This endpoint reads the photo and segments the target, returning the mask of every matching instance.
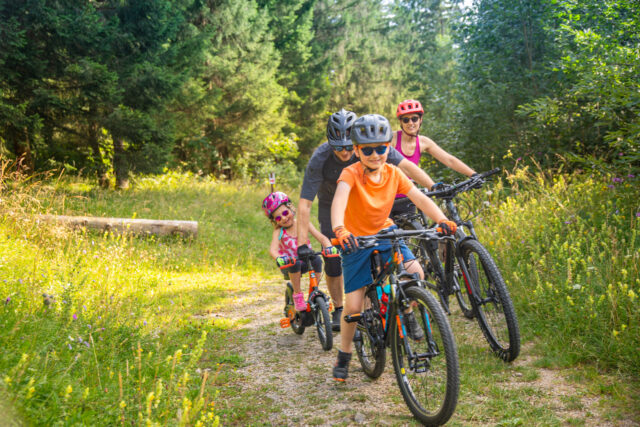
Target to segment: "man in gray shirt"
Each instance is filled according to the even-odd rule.
[[[335,237],[331,225],[331,207],[339,176],[344,168],[359,161],[353,152],[353,146],[350,138],[351,126],[357,117],[355,113],[342,109],[330,117],[327,126],[327,136],[328,142],[322,144],[314,152],[306,168],[301,191],[299,204],[297,212],[298,222],[297,242],[308,242],[309,225],[311,206],[316,196],[318,197],[318,218],[321,233],[330,239]],[[339,257],[325,257],[325,275],[329,292],[335,309],[332,315],[332,329],[339,330],[343,301],[343,283],[341,262]],[[399,167],[405,174],[424,187],[431,188],[434,182],[427,174],[416,165],[406,159],[394,148],[390,147],[387,162]],[[298,257],[307,257],[312,250],[305,244],[298,247]]]

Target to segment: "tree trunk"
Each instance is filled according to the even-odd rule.
[[[148,234],[163,235],[180,234],[184,236],[189,236],[196,237],[198,230],[198,221],[164,220],[138,219],[98,217],[75,216],[53,215],[39,215],[38,220],[45,222],[55,222],[72,226],[84,227],[120,233]]]
[[[96,171],[98,178],[99,186],[102,188],[109,188],[109,181],[105,165],[102,156],[99,143],[99,128],[98,124],[94,122],[89,125],[89,144],[92,150],[96,166]]]
[[[127,189],[129,186],[129,181],[128,176],[129,172],[128,163],[126,157],[126,153],[124,149],[124,141],[122,137],[118,137],[114,136],[114,152],[113,161],[114,171],[116,179],[116,189]]]

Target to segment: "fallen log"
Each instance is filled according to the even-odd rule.
[[[166,220],[136,219],[105,217],[70,216],[58,215],[39,215],[38,219],[45,222],[54,222],[76,227],[83,227],[121,233],[125,232],[137,234],[145,234],[164,235],[179,234],[188,237],[196,237],[198,230],[198,221]]]

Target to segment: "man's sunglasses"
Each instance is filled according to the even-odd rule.
[[[420,119],[420,116],[413,116],[411,117],[402,117],[401,119],[404,124],[406,124],[410,122],[411,120],[413,123],[417,123]]]
[[[282,221],[281,220],[286,217],[291,213],[287,210],[283,210],[281,214],[281,215],[276,216],[274,219],[276,222]]]
[[[334,150],[338,152],[340,152],[344,150],[349,151],[353,151],[353,145],[349,145],[345,146],[342,146],[334,147]]]
[[[366,146],[360,148],[361,153],[365,155],[365,156],[369,156],[373,154],[374,150],[378,155],[383,155],[387,150],[387,145],[379,145],[381,146],[373,147]]]

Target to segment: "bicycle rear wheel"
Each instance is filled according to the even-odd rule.
[[[317,306],[316,310],[314,312],[315,321],[318,337],[324,350],[327,351],[331,349],[333,344],[332,328],[332,324],[325,298],[322,296],[317,296],[314,301]]]
[[[403,289],[413,309],[415,318],[424,332],[424,337],[417,342],[407,336],[405,325],[398,325],[398,316],[389,327],[391,335],[391,352],[398,385],[407,405],[415,417],[425,425],[441,425],[447,422],[456,408],[459,390],[459,368],[457,351],[452,331],[442,308],[436,299],[428,292],[416,285]]]
[[[386,362],[386,349],[384,345],[384,332],[380,310],[380,302],[375,288],[371,288],[366,291],[364,305],[365,309],[361,320],[357,323],[356,336],[354,339],[355,350],[361,365],[366,375],[372,378],[378,378],[384,370]]]
[[[471,299],[479,325],[492,350],[504,361],[511,362],[518,356],[520,349],[520,334],[514,307],[508,291],[500,272],[490,254],[482,244],[475,240],[467,240],[461,243],[462,260],[467,270],[468,275],[465,281],[475,294],[475,298]]]

